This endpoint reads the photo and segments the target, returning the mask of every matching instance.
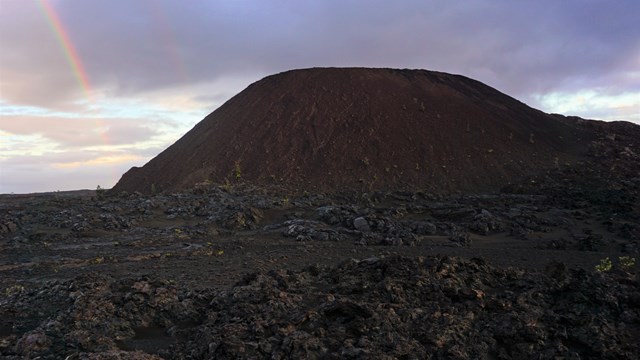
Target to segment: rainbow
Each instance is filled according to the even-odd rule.
[[[67,32],[54,8],[51,5],[48,0],[36,0],[58,42],[77,81],[82,89],[87,100],[90,104],[94,102],[94,92],[91,86],[88,75],[78,54]],[[106,132],[104,131],[105,125],[104,121],[96,118],[95,124],[104,145],[109,146],[110,142]],[[112,166],[111,171],[112,180],[115,184],[118,175]]]
[[[169,57],[179,81],[186,83],[189,81],[189,75],[187,70],[177,42],[169,18],[163,5],[159,1],[148,0],[146,3],[149,8],[155,25],[159,33],[164,49]]]
[[[60,45],[71,68],[87,99],[91,101],[93,94],[89,79],[81,60],[77,53],[75,48],[68,35],[68,34],[53,7],[49,4],[48,0],[37,0],[38,3],[54,34]]]

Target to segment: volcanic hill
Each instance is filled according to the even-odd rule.
[[[142,167],[129,170],[114,187],[114,191],[172,191],[191,187],[205,181],[220,183],[239,181],[262,185],[271,184],[295,190],[364,190],[411,188],[439,192],[465,191],[472,192],[490,191],[563,165],[579,162],[587,157],[592,144],[607,125],[584,126],[584,120],[548,114],[530,107],[482,83],[462,76],[432,71],[358,68],[313,68],[285,72],[267,77],[251,85],[209,115],[175,143]]]

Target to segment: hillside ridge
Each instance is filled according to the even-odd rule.
[[[361,68],[312,68],[288,71],[266,77],[250,85],[206,117],[180,139],[141,168],[133,168],[123,175],[114,191],[171,191],[189,188],[201,182],[225,183],[244,182],[260,185],[279,185],[295,190],[317,190],[330,191],[349,189],[369,191],[385,189],[416,188],[434,192],[479,192],[496,190],[520,180],[557,167],[582,161],[588,153],[590,143],[599,135],[574,119],[544,113],[478,81],[462,76],[433,71]]]

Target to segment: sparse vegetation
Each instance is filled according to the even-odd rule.
[[[632,257],[628,256],[619,256],[618,259],[618,268],[623,271],[626,272],[630,271],[635,265],[636,259]],[[599,264],[595,266],[595,270],[599,272],[606,272],[613,271],[614,267],[613,263],[609,257],[600,260]]]
[[[225,183],[220,186],[222,189],[228,192],[229,192],[233,189],[233,185],[231,183],[228,178],[225,178]]]
[[[180,239],[188,239],[189,237],[188,235],[184,233],[181,229],[177,228],[174,228],[174,232],[177,238]]]
[[[96,190],[96,196],[98,200],[100,200],[104,199],[106,194],[106,190],[99,185],[97,185]]]
[[[10,296],[21,293],[25,291],[25,287],[22,285],[16,284],[5,289],[5,294],[6,296]]]
[[[234,167],[234,175],[236,180],[240,180],[242,177],[242,173],[240,165],[240,161],[236,161]]]
[[[212,185],[213,183],[211,179],[207,178],[201,182],[196,183],[195,186],[196,187],[200,187],[200,188],[204,187],[208,187]]]
[[[609,257],[605,257],[607,258],[601,259],[599,264],[595,266],[595,270],[599,272],[607,272],[611,271],[613,266],[612,262]]]
[[[622,256],[618,258],[619,262],[621,268],[626,271],[630,270],[635,266],[636,260],[635,258],[627,256]]]
[[[377,174],[375,174],[370,182],[368,188],[371,192],[374,187],[376,182],[377,182],[378,178]]]

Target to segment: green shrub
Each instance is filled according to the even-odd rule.
[[[628,256],[622,256],[618,258],[620,266],[623,270],[629,270],[635,266],[635,263],[636,259]]]
[[[612,262],[608,257],[605,258],[600,260],[600,264],[599,264],[595,266],[595,270],[599,272],[607,272],[611,271],[612,267],[613,267]]]
[[[234,167],[234,173],[236,180],[240,180],[242,176],[241,170],[240,163],[239,161],[236,161]]]

